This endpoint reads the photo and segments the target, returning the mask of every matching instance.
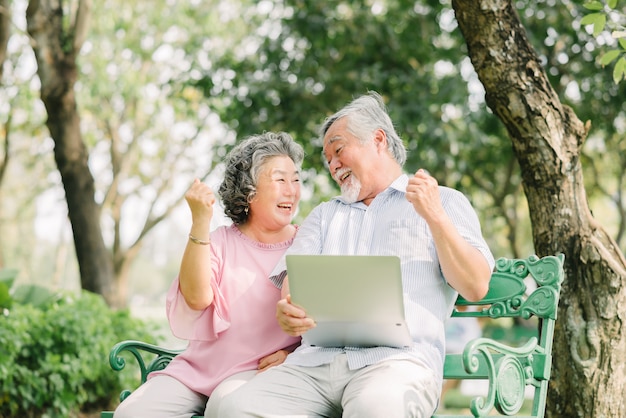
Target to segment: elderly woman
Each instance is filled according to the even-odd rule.
[[[232,225],[219,227],[210,233],[215,197],[210,188],[196,179],[184,196],[191,211],[192,225],[178,276],[173,282],[167,297],[166,308],[172,334],[189,342],[187,349],[175,358],[164,370],[153,372],[145,383],[120,404],[114,414],[116,418],[158,417],[187,418],[194,414],[214,417],[221,392],[228,392],[267,368],[282,363],[287,354],[299,344],[299,338],[290,337],[280,329],[275,317],[276,304],[281,292],[269,280],[270,273],[294,239],[298,227],[291,223],[300,198],[299,167],[303,158],[303,149],[287,133],[265,133],[248,138],[236,146],[227,156],[225,177],[219,189],[219,195]],[[214,391],[221,382],[220,390]]]

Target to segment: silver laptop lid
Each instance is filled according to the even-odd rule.
[[[308,316],[316,321],[317,327],[308,331],[303,337],[304,342],[311,345],[334,347],[353,346],[357,347],[380,346],[403,347],[410,346],[412,342],[404,316],[404,310],[400,260],[397,256],[327,255],[288,255],[286,259],[290,292],[293,303],[304,308]]]

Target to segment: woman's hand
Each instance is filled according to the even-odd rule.
[[[185,194],[185,199],[191,211],[192,217],[192,222],[196,223],[197,222],[202,221],[202,223],[209,223],[213,215],[213,206],[216,200],[214,193],[210,187],[196,178]]]
[[[279,350],[274,353],[262,358],[259,360],[258,369],[259,372],[262,372],[272,367],[283,363],[289,353],[287,350]]]

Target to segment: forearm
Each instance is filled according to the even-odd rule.
[[[480,251],[468,243],[459,233],[454,225],[446,215],[430,226],[442,271],[446,281],[466,299],[472,301],[477,301],[483,298],[487,293],[491,274],[489,263]]]
[[[180,290],[187,303],[192,309],[201,310],[209,306],[213,301],[214,294],[211,285],[212,276],[211,261],[211,246],[208,239],[203,237],[200,242],[194,242],[189,239],[183,255],[179,274]],[[193,233],[193,228],[190,236],[197,237]]]

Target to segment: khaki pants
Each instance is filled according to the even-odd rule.
[[[345,354],[336,355],[332,363],[315,367],[304,367],[282,364],[259,374],[246,384],[222,399],[219,411],[219,417],[238,418],[246,417],[281,418],[310,418],[314,417],[337,418],[401,418],[409,417],[430,418],[436,408],[440,391],[438,380],[432,371],[419,362],[408,360],[386,360],[358,370],[349,370]]]
[[[236,374],[224,380],[213,392],[207,403],[207,397],[192,390],[175,379],[165,375],[159,375],[152,378],[142,385],[120,404],[114,413],[114,418],[136,418],[140,417],[163,418],[189,418],[193,415],[203,415],[208,418],[216,418],[220,402],[222,398],[252,378],[258,372],[254,370]]]

